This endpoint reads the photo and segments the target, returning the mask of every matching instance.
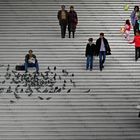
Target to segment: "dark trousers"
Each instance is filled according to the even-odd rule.
[[[137,61],[140,56],[140,47],[135,47],[135,61]]]
[[[136,26],[133,26],[134,35],[136,35]]]
[[[66,30],[67,25],[66,24],[62,24],[61,26],[60,24],[61,30],[61,38],[65,38]]]
[[[72,36],[74,39],[75,35],[76,26],[72,24],[68,24],[68,26],[69,38],[71,38],[71,34],[72,32]]]
[[[73,30],[72,32],[72,36],[74,39],[75,35],[75,32]],[[69,31],[69,38],[71,38],[71,31]]]

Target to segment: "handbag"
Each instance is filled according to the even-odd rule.
[[[24,71],[25,70],[25,66],[23,65],[16,65],[15,68],[15,70],[20,71]]]

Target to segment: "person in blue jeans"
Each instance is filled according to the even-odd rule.
[[[85,55],[87,59],[86,62],[86,70],[88,70],[90,68],[91,71],[93,68],[93,56],[96,55],[96,46],[93,42],[93,38],[89,38],[88,41],[87,46],[86,44],[86,48]]]
[[[36,57],[36,55],[34,55],[32,50],[27,51],[30,53],[26,54],[25,59],[25,72],[28,72],[28,67],[35,67],[36,69],[36,73],[39,73],[39,68],[38,61]]]
[[[104,67],[104,65],[103,65],[105,62],[106,58],[106,54],[110,54],[111,51],[110,48],[108,41],[104,36],[104,33],[100,33],[100,37],[96,40],[97,53],[99,56],[99,58],[100,70],[101,72]]]

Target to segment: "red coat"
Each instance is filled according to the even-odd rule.
[[[134,35],[134,38],[132,42],[130,42],[130,44],[133,43],[135,43],[135,47],[138,48],[140,48],[140,35],[136,35],[135,37]]]

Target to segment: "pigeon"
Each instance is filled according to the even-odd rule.
[[[90,90],[89,88],[86,92],[85,90],[85,93],[89,93],[90,91]]]
[[[11,100],[10,99],[10,103],[15,103],[15,101]]]
[[[61,76],[59,74],[59,80],[61,80]]]
[[[60,93],[61,92],[61,88],[59,88],[56,92]]]
[[[65,73],[65,70],[63,68],[62,73]]]
[[[38,96],[39,99],[42,100],[45,98]]]
[[[52,97],[47,97],[46,100],[50,100],[51,98]]]
[[[14,94],[14,95],[16,99],[20,99],[22,97],[19,97],[16,93],[15,91]]]
[[[54,75],[53,79],[56,80],[56,76]]]
[[[5,82],[5,81],[6,80],[2,81],[2,84],[6,83]]]
[[[4,67],[4,65],[2,64],[0,64],[0,67]]]
[[[67,85],[64,83],[63,86],[64,87]]]
[[[23,88],[21,88],[20,93],[23,93]]]
[[[35,88],[37,92],[41,93],[42,92],[38,89],[40,88]]]
[[[48,69],[50,72],[50,67],[48,65]]]
[[[75,74],[70,75],[73,77],[74,75]]]
[[[71,91],[71,89],[69,89],[68,88],[67,93],[70,93]]]
[[[7,66],[7,71],[9,71],[10,67],[9,63]]]
[[[9,86],[6,92],[7,93],[11,93],[12,92],[11,87],[12,86]]]
[[[73,81],[73,86],[76,87],[75,81],[74,83]]]
[[[63,69],[62,72],[63,73],[64,73],[66,77],[68,74],[68,72],[67,71]]]
[[[73,83],[72,79],[70,79],[70,82]]]
[[[54,66],[54,70],[56,70],[56,66]]]
[[[56,89],[54,90],[58,90],[58,86],[54,88]]]
[[[46,87],[43,91],[43,93],[47,93],[48,91],[48,89]]]
[[[0,92],[1,94],[4,90],[4,88],[0,88]]]
[[[31,91],[30,94],[27,95],[30,96],[32,95],[32,93]]]

